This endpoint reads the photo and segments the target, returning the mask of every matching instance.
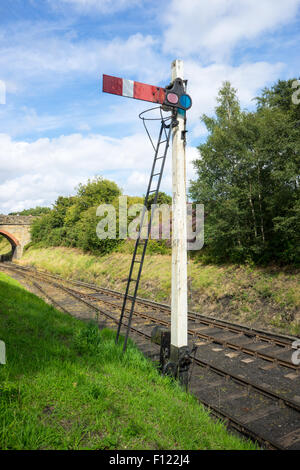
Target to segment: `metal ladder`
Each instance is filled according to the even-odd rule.
[[[157,144],[155,149],[155,153],[149,182],[144,202],[144,206],[141,218],[140,224],[130,268],[126,289],[123,301],[122,309],[119,321],[116,339],[116,343],[118,343],[125,312],[129,310],[129,314],[127,326],[123,348],[123,352],[126,352],[127,343],[131,325],[133,313],[143,266],[146,251],[152,224],[156,204],[168,150],[173,126],[178,124],[173,113],[170,123],[167,125],[164,119],[161,119],[161,125]],[[152,206],[147,232],[147,237],[144,239],[141,238],[145,217],[147,210],[147,205],[149,196],[155,193],[154,203]],[[139,265],[138,272],[136,278],[132,278],[135,265]],[[133,295],[130,295],[130,290],[131,286],[134,286]],[[142,252],[138,253],[139,247],[142,247]],[[157,182],[153,179],[158,176]],[[155,188],[151,187],[154,183]],[[165,144],[162,150],[163,143]]]

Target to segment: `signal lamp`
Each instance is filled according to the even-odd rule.
[[[177,104],[179,99],[177,94],[173,93],[168,93],[167,96],[167,101],[172,104]]]
[[[178,112],[181,110],[184,112],[192,107],[192,100],[190,96],[186,94],[184,83],[181,78],[176,78],[172,83],[165,88],[166,96],[163,104],[167,110],[167,108],[177,108]]]
[[[183,108],[188,109],[191,107],[192,103],[191,99],[189,95],[183,94],[180,98],[179,100],[180,104]]]

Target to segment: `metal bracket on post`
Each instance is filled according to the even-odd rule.
[[[169,367],[173,372],[174,377],[179,380],[181,385],[188,389],[189,381],[189,369],[191,362],[190,351],[188,346],[184,346],[179,348],[171,345],[170,354],[170,358]],[[168,368],[168,363],[167,366]]]
[[[164,327],[160,326],[156,326],[152,331],[151,336],[151,342],[156,343],[154,344],[160,345],[160,370],[163,374],[166,365],[169,361],[170,355],[170,330]]]
[[[184,140],[185,144],[186,142],[186,135],[188,131],[187,130],[183,130],[181,133],[181,139]]]
[[[168,375],[178,379],[181,385],[188,389],[189,381],[189,370],[191,362],[190,351],[188,347],[186,346],[179,348],[174,347],[171,343],[171,331],[164,327],[156,326],[151,333],[151,341],[156,344],[160,345],[160,370],[163,375]]]

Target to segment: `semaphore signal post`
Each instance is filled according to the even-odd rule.
[[[173,128],[172,151],[172,274],[171,297],[171,339],[170,362],[176,364],[183,364],[187,360],[188,352],[187,318],[188,314],[187,295],[187,211],[186,188],[186,159],[185,148],[186,120],[185,111],[178,110],[177,115],[178,125]],[[183,61],[175,60],[172,64],[172,82],[179,78],[183,81]],[[187,383],[187,377],[181,377],[183,382]],[[181,376],[186,373],[182,370],[180,372]],[[189,368],[185,368],[187,374]]]
[[[179,60],[174,60],[171,67],[171,83],[164,88],[150,85],[126,79],[103,75],[103,92],[159,104],[162,110],[171,112],[171,116],[165,118],[161,117],[161,126],[144,205],[146,208],[149,195],[155,194],[154,207],[156,204],[170,140],[172,136],[172,274],[171,332],[157,326],[153,334],[153,340],[161,344],[161,366],[164,373],[169,373],[180,379],[183,384],[187,386],[190,357],[188,346],[187,321],[187,219],[185,142],[186,128],[186,111],[192,106],[192,100],[186,92],[186,85],[183,74],[183,62]],[[144,224],[145,211],[141,216],[140,228],[133,255],[117,333],[116,342],[118,342],[125,312],[129,310],[129,315],[123,348],[125,352],[141,274],[153,217],[152,211],[148,227],[148,236],[144,241],[140,235]]]

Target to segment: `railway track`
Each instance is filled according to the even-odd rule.
[[[294,351],[291,344],[297,339],[233,324],[189,311],[189,340],[198,346],[194,359],[191,392],[217,416],[225,420],[230,427],[255,440],[265,447],[275,449],[300,449],[300,368],[293,363],[291,358]],[[101,326],[116,327],[119,318],[122,301],[122,293],[78,281],[67,281],[58,276],[30,268],[17,266],[12,263],[4,263],[1,268],[30,283],[40,295],[44,296],[62,310],[80,318],[96,318]],[[143,299],[137,299],[131,330],[134,340],[143,351],[152,358],[157,358],[160,349],[149,341],[153,327],[158,324],[168,326],[170,322],[170,310],[168,306]]]
[[[237,351],[243,352],[251,356],[258,357],[268,361],[297,371],[300,368],[292,362],[292,356],[294,352],[293,343],[298,339],[295,337],[275,334],[241,325],[237,325],[229,322],[193,312],[189,312],[188,318],[189,322],[189,334],[194,337],[194,341],[203,339]],[[118,309],[119,307],[115,300],[123,301],[123,294],[113,290],[74,280],[64,280],[59,276],[47,273],[40,270],[36,270],[7,263],[12,269],[19,269],[25,272],[31,271],[32,275],[44,276],[48,279],[55,279],[68,285],[75,285],[77,288],[74,292],[78,292],[78,286],[81,290],[81,296],[92,301],[101,301],[113,309]],[[145,299],[137,298],[137,307],[136,311],[142,313],[143,310],[150,312],[151,310],[152,317],[160,321],[162,312],[166,318],[170,316],[170,306]],[[161,324],[167,325],[167,321]]]

